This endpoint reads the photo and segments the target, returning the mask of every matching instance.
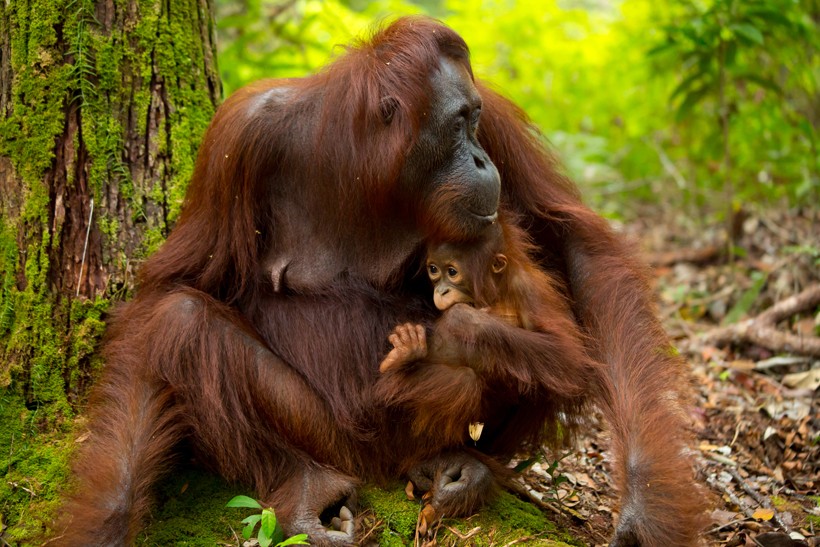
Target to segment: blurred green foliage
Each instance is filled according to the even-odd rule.
[[[629,214],[628,204],[650,202],[683,211],[702,219],[752,202],[812,207],[820,203],[820,31],[820,0],[557,0],[529,1],[501,0],[347,0],[216,0],[220,41],[219,62],[226,93],[258,78],[302,76],[319,68],[341,51],[345,43],[372,30],[374,24],[402,14],[425,13],[439,18],[462,34],[470,46],[474,70],[523,107],[559,151],[568,170],[583,187],[589,202],[611,216]]]

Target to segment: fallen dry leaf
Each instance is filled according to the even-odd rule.
[[[820,385],[820,369],[811,370],[797,373],[788,374],[783,377],[782,383],[788,387],[795,389],[817,390]]]
[[[770,521],[774,516],[774,510],[767,508],[759,508],[753,512],[753,517],[757,520]]]

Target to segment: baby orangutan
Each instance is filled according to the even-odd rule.
[[[496,288],[501,285],[501,275],[506,269],[508,261],[507,256],[499,252],[491,255],[492,264],[486,264],[486,253],[473,248],[474,244],[459,244],[444,243],[429,248],[426,259],[426,270],[433,287],[433,298],[436,308],[442,312],[458,302],[475,306],[477,289],[488,286]],[[424,359],[428,352],[424,325],[408,323],[395,328],[389,339],[393,347],[380,365],[380,372],[384,372],[394,367],[404,365],[416,360]],[[510,302],[496,302],[494,306],[482,307],[482,311],[492,312],[512,325],[530,329],[528,319],[522,314],[518,314],[515,309],[505,308]]]
[[[566,297],[558,281],[537,266],[529,257],[531,246],[525,234],[512,223],[495,224],[490,234],[478,241],[462,244],[446,242],[429,248],[426,259],[427,274],[433,285],[433,303],[443,314],[433,327],[429,340],[425,326],[409,323],[397,326],[389,337],[392,348],[380,365],[381,376],[376,394],[389,406],[397,406],[410,411],[414,431],[421,439],[432,433],[440,443],[442,436],[454,445],[464,443],[469,426],[473,424],[472,437],[478,441],[474,424],[485,423],[480,445],[495,453],[513,451],[517,448],[507,441],[507,431],[515,430],[513,437],[521,438],[522,430],[533,443],[554,442],[565,439],[573,424],[557,425],[565,410],[576,409],[583,404],[591,385],[596,364],[585,352],[583,336],[575,321]],[[516,362],[510,360],[504,347],[525,348]]]

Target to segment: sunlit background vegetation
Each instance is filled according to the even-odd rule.
[[[300,76],[317,69],[342,51],[341,45],[370,31],[376,22],[409,13],[426,13],[442,20],[463,35],[470,46],[475,73],[521,104],[560,154],[567,169],[582,186],[588,202],[612,217],[638,215],[643,205],[659,205],[697,219],[718,220],[736,209],[757,205],[787,207],[816,207],[820,199],[820,156],[817,145],[820,128],[820,0],[545,0],[541,1],[487,0],[382,0],[374,2],[359,0],[217,0],[220,68],[226,95],[247,82],[266,77]]]

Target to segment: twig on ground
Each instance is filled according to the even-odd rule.
[[[729,467],[737,467],[737,462],[723,455],[711,452],[705,452],[704,454],[706,458]]]
[[[414,547],[419,547],[420,543],[419,544],[420,532],[420,527],[422,519],[422,511],[425,503],[419,503],[419,511],[417,517],[417,523],[416,523],[414,539],[413,544]]]
[[[371,525],[369,529],[357,542],[362,545],[366,545],[365,540],[377,530],[384,522],[383,520],[379,519],[375,519],[375,522]],[[364,517],[364,515],[361,516]]]
[[[462,533],[456,529],[450,526],[445,526],[450,532],[461,540],[465,541],[480,533],[481,527],[479,526],[475,527],[465,534]]]
[[[750,519],[747,518],[740,518],[742,519],[737,519],[720,525],[713,528],[707,531],[704,535],[708,535],[719,532],[721,529],[732,527],[732,526],[746,522]]]
[[[807,357],[799,357],[777,356],[757,362],[754,366],[755,370],[764,370],[778,366],[805,364],[809,363],[811,360]]]
[[[751,342],[774,351],[785,351],[807,355],[820,357],[820,338],[812,336],[804,336],[781,332],[776,329],[776,323],[799,312],[812,309],[820,303],[820,284],[814,284],[799,293],[776,304],[756,317],[725,327],[718,328],[703,334],[701,338],[701,342],[720,346],[743,341]]]
[[[505,544],[503,547],[509,547],[517,544],[522,543],[536,539],[543,534],[535,534],[537,535],[526,536],[512,541]]]
[[[740,500],[741,499],[725,485],[713,477],[707,477],[706,480],[709,485],[714,489],[722,492],[727,496],[731,503],[737,507],[748,519],[754,520],[754,511]]]
[[[749,495],[759,504],[763,507],[772,510],[773,514],[773,519],[780,528],[787,533],[791,533],[792,531],[791,527],[785,522],[777,511],[772,505],[770,500],[764,497],[757,491],[751,487],[748,483],[739,473],[736,469],[730,468],[726,470],[744,491]]]

